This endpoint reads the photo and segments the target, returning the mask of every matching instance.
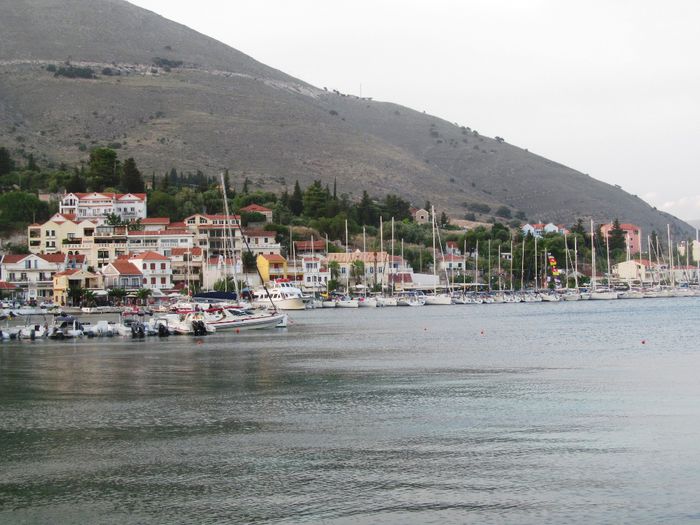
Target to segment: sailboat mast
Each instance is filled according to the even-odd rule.
[[[578,281],[578,268],[577,261],[578,263],[577,246],[577,236],[574,236],[574,264],[575,282],[575,286],[578,291],[579,284]]]
[[[349,260],[350,262],[350,258],[349,256],[346,260],[348,261],[348,265],[346,269],[346,294],[350,293],[349,292],[349,279],[350,267]],[[345,237],[346,237],[345,250],[346,256],[348,253],[349,240],[348,235],[348,229],[347,218],[345,221]]]
[[[479,242],[477,239],[476,243],[475,262],[475,279],[474,281],[476,285],[476,289],[478,290],[479,279],[478,270],[479,249]]]
[[[522,292],[524,289],[524,269],[525,251],[525,247],[527,235],[523,237],[522,246],[521,267],[521,286],[520,288]]]
[[[535,277],[535,291],[538,291],[539,287],[539,280],[537,252],[537,236],[535,236],[534,239],[534,255],[535,273],[534,271]]]
[[[488,273],[487,271],[488,279],[488,287],[489,293],[491,290],[491,283],[492,279],[491,266],[491,239],[488,239],[487,261]]]
[[[511,233],[510,246],[510,290],[512,293],[514,288],[513,285],[513,258],[514,260],[513,253],[513,244],[512,235]]]
[[[609,238],[609,230],[606,234],[606,246],[607,268],[607,274],[606,278],[608,286],[612,285],[611,284],[610,262]]]
[[[565,244],[565,278],[566,280],[565,287],[568,291],[568,285],[569,263],[569,259],[568,238],[565,230],[564,234]]]
[[[394,246],[395,242],[394,237],[395,230],[394,229],[394,218],[392,215],[391,226],[391,253],[390,270],[390,274],[394,274]],[[395,292],[395,278],[391,278],[391,283],[392,297]]]
[[[593,291],[595,291],[596,285],[596,271],[595,248],[595,244],[593,224],[593,220],[591,218],[591,255],[592,259],[591,282],[591,287]]]
[[[435,213],[434,206],[431,206],[432,228],[432,240],[433,262],[434,288],[433,294],[437,294],[437,290],[435,281],[437,276],[437,272],[436,268],[437,264],[437,257],[435,237],[436,222],[435,217]],[[402,240],[402,258],[403,256],[403,238]]]
[[[670,228],[670,224],[667,224],[667,237],[668,241],[669,261],[669,274],[671,286],[675,286],[675,277],[674,266],[673,253],[671,241]]]

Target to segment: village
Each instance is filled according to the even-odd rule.
[[[478,255],[452,241],[435,250],[433,260],[438,261],[432,272],[422,273],[414,270],[402,255],[398,243],[388,238],[380,250],[352,248],[338,239],[314,238],[294,241],[284,248],[276,239],[276,232],[264,228],[272,219],[272,210],[257,204],[251,204],[239,210],[239,214],[194,214],[177,223],[166,217],[148,217],[146,193],[93,193],[65,193],[60,201],[59,211],[43,224],[31,224],[27,229],[28,254],[5,254],[0,263],[0,291],[8,298],[33,305],[77,306],[88,303],[107,304],[115,301],[156,303],[196,291],[216,289],[227,285],[229,275],[251,289],[269,282],[284,280],[294,283],[307,293],[327,292],[329,282],[336,280],[345,288],[381,290],[391,286],[393,290],[431,289],[456,282],[466,282],[465,275],[473,274],[472,283],[484,282],[498,289],[512,289],[512,267],[509,286],[503,270],[512,260],[514,254],[504,251],[497,256],[499,269],[473,268],[466,259]],[[610,268],[610,280],[641,285],[665,281],[698,283],[697,267],[667,258],[641,258],[644,240],[639,227],[624,223],[619,226],[624,232],[628,257]],[[537,238],[553,233],[565,236],[571,232],[562,225],[535,223],[521,226],[522,235]],[[689,254],[684,241],[677,246],[677,258],[698,261],[700,245],[694,240]],[[426,224],[431,220],[428,210],[412,208],[414,222]],[[254,213],[265,220],[242,226],[240,213]],[[583,262],[578,270],[582,282],[590,273]],[[599,227],[606,239],[613,226],[612,222]],[[576,271],[573,258],[568,273]],[[499,277],[492,282],[491,273]]]

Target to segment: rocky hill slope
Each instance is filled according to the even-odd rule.
[[[173,167],[179,170],[201,170],[212,175],[227,167],[237,182],[247,177],[256,185],[276,190],[297,180],[304,186],[317,179],[331,184],[337,179],[339,191],[358,196],[365,188],[373,196],[396,192],[420,206],[426,199],[458,218],[477,202],[493,210],[506,205],[513,215],[522,210],[529,220],[573,223],[578,217],[604,222],[618,216],[621,221],[637,223],[646,231],[664,231],[669,222],[676,234],[690,232],[689,226],[617,188],[498,139],[481,136],[476,130],[390,103],[349,96],[297,80],[215,40],[121,0],[0,0],[0,143],[18,151],[42,153],[41,162],[86,160],[91,147],[104,144],[119,148],[120,157],[133,156],[143,172],[161,174]]]

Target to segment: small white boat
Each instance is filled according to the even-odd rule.
[[[377,299],[373,297],[360,297],[359,296],[358,301],[360,307],[377,307]]]
[[[444,293],[436,293],[434,294],[426,294],[423,296],[425,305],[448,305],[452,304],[452,298],[450,294]]]
[[[342,296],[336,303],[336,307],[341,308],[359,308],[359,302],[357,299],[353,299],[348,296]]]
[[[287,322],[287,315],[279,312],[259,311],[256,312],[249,310],[237,308],[218,308],[205,311],[203,315],[203,319],[207,325],[213,327],[216,331],[231,330],[272,328],[279,326],[286,326]]]
[[[425,302],[424,295],[416,292],[401,292],[397,297],[397,306],[424,306]]]
[[[377,296],[376,298],[378,307],[394,307],[398,305],[397,303],[397,299],[395,297],[389,296]]]
[[[322,308],[335,308],[336,306],[336,301],[334,300],[325,300],[323,301],[322,302]]]

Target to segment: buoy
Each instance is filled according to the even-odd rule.
[[[240,333],[240,329],[238,328],[237,327],[235,331],[238,335]]]
[[[647,342],[644,340],[645,339],[641,340],[641,344],[643,344],[643,345]]]
[[[484,334],[484,330],[481,330],[480,334],[483,336]]]

